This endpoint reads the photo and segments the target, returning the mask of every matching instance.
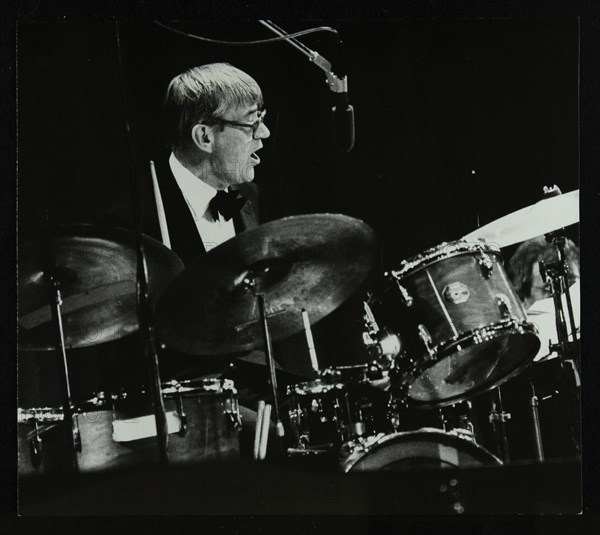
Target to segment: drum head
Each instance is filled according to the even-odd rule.
[[[539,349],[540,342],[535,333],[535,327],[525,324],[517,328],[502,329],[481,342],[474,334],[462,339],[445,348],[437,362],[420,373],[408,388],[408,397],[411,403],[424,407],[449,405],[467,399],[501,385],[529,365]]]
[[[435,469],[442,468],[457,468],[490,465],[502,465],[501,461],[485,449],[473,442],[439,430],[431,429],[424,429],[413,432],[391,434],[383,437],[367,452],[352,453],[343,463],[344,472],[373,471],[387,470],[392,471],[419,468]]]

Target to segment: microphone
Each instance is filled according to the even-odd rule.
[[[347,84],[347,76],[339,77],[333,73],[331,64],[328,60],[309,48],[297,39],[289,35],[281,28],[270,21],[264,20],[259,20],[259,23],[281,37],[286,37],[287,42],[296,48],[325,73],[326,77],[326,82],[332,92],[336,94],[337,103],[332,109],[332,125],[333,141],[334,145],[339,152],[349,152],[353,147],[355,142],[354,111],[353,107],[349,104]]]
[[[347,87],[347,83],[344,91],[336,93],[337,104],[332,109],[333,142],[337,151],[347,153],[353,148],[355,141],[355,133],[354,110],[353,106],[349,102]]]

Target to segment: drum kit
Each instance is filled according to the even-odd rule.
[[[148,294],[159,347],[191,355],[220,356],[263,348],[271,396],[267,401],[275,433],[273,449],[288,460],[326,459],[342,472],[428,467],[498,465],[506,461],[501,443],[489,448],[480,444],[462,407],[485,392],[493,392],[532,364],[541,347],[536,326],[529,319],[504,270],[501,248],[545,234],[558,250],[559,262],[544,269],[555,298],[558,339],[555,348],[565,369],[577,370],[576,330],[567,331],[568,318],[561,297],[567,287],[562,239],[555,231],[578,222],[578,191],[554,196],[502,218],[454,242],[439,244],[384,273],[366,290],[378,248],[374,232],[365,223],[344,215],[318,214],[288,217],[251,229],[218,246],[186,268],[170,249],[150,237],[143,237]],[[225,378],[159,381],[161,403],[148,404],[148,391],[101,394],[81,403],[71,400],[66,351],[118,340],[140,329],[138,272],[134,233],[125,230],[81,225],[61,228],[50,235],[23,243],[19,250],[19,349],[56,354],[63,381],[63,406],[18,408],[19,475],[28,475],[69,470],[84,472],[106,470],[157,461],[158,428],[164,423],[168,463],[240,459],[239,436],[245,409],[239,405],[235,383]],[[366,362],[320,369],[310,326],[335,311],[354,294],[365,291],[362,339]],[[278,388],[273,342],[304,332],[315,376],[312,380],[289,385],[284,393]],[[419,424],[407,430],[405,412],[435,410],[446,415],[440,428]],[[492,423],[504,422],[499,394],[489,416]],[[256,437],[264,454],[268,436],[257,422]]]

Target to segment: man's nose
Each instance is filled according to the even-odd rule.
[[[259,127],[258,129],[255,137],[258,139],[265,139],[269,137],[270,135],[270,131],[266,124],[262,122]]]

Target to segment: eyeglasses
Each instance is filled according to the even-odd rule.
[[[240,123],[223,119],[213,118],[212,121],[218,124],[229,126],[247,128],[252,128],[252,137],[256,140],[256,133],[258,129],[263,122],[266,115],[266,109],[259,112],[258,119],[254,122],[249,124],[245,123]]]

